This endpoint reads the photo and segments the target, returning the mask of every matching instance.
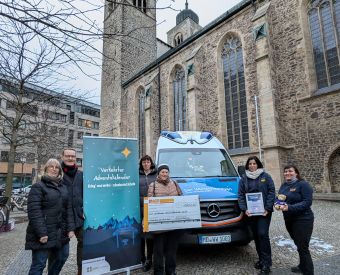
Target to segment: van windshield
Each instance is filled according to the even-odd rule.
[[[194,178],[211,177],[220,177],[225,176],[236,177],[238,175],[230,159],[225,150],[221,149],[209,149],[193,148],[179,149],[163,149],[159,151],[158,158],[158,164],[165,163],[169,165],[171,177],[185,177],[189,178],[194,177]]]

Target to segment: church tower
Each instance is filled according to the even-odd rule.
[[[202,28],[199,24],[199,18],[197,14],[195,12],[188,8],[188,1],[186,1],[185,8],[185,9],[180,12],[176,17],[176,26],[167,32],[167,43],[173,47],[175,47],[182,43],[185,40],[191,36],[198,31],[202,29]]]
[[[156,0],[105,0],[104,23],[103,61],[102,72],[101,95],[101,113],[100,134],[103,136],[122,136],[121,129],[122,120],[121,111],[122,97],[124,96],[122,84],[134,75],[144,67],[156,59]]]

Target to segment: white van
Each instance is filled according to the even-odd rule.
[[[243,219],[243,215],[238,206],[238,193],[239,175],[230,157],[221,142],[209,132],[178,132],[162,131],[158,143],[156,154],[156,164],[165,163],[169,165],[171,178],[175,179],[178,183],[184,195],[199,195],[201,212],[202,228],[196,229],[186,230],[181,243],[206,244],[235,243],[245,244],[249,243],[252,237],[250,232]]]

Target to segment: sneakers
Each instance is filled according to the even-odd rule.
[[[291,272],[296,273],[302,273],[302,272],[299,266],[293,266],[295,267],[291,267]]]
[[[152,266],[152,261],[150,260],[146,260],[144,264],[143,265],[143,269],[142,267],[143,272],[146,272],[150,270]]]
[[[262,275],[266,275],[270,274],[270,267],[264,266],[261,268],[261,270],[259,274]]]
[[[260,261],[257,261],[254,265],[255,269],[261,269],[262,267],[262,265]]]

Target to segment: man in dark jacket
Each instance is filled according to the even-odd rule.
[[[64,184],[67,186],[68,190],[72,203],[72,207],[74,218],[75,229],[75,233],[77,240],[77,258],[78,274],[81,274],[82,266],[82,258],[83,236],[83,224],[84,220],[83,205],[83,175],[82,171],[79,171],[76,165],[76,150],[69,148],[63,150],[61,157],[62,161],[61,165],[64,173],[63,180]]]

